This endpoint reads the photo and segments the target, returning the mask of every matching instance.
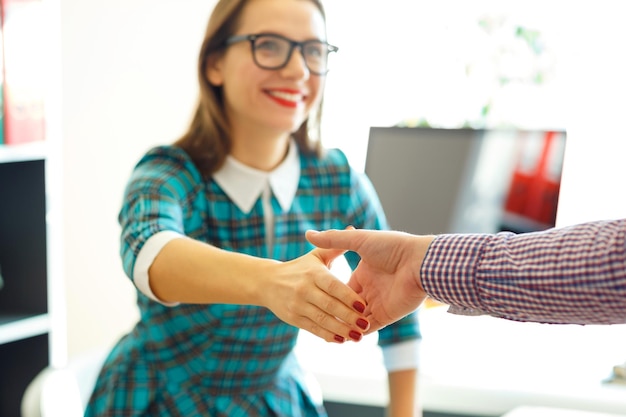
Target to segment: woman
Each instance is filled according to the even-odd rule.
[[[188,132],[172,146],[163,146],[150,150],[134,168],[120,214],[123,267],[137,287],[141,321],[113,348],[98,379],[85,415],[128,416],[325,416],[323,405],[314,400],[292,352],[300,327],[330,341],[359,340],[369,325],[359,314],[365,308],[361,300],[326,269],[342,251],[314,250],[304,238],[305,230],[352,226],[377,229],[387,227],[380,205],[369,182],[351,170],[344,155],[337,150],[322,151],[317,132],[328,55],[337,49],[325,42],[325,24],[322,6],[315,0],[219,0],[209,21],[199,60],[200,101]],[[405,354],[405,360],[390,364],[390,415],[415,415],[415,342],[420,337],[415,315],[381,331],[379,339],[390,359]],[[353,268],[359,260],[355,254],[346,254]],[[330,294],[338,287],[341,295],[334,299]],[[344,303],[352,298],[354,310]]]

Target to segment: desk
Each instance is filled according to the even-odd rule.
[[[461,414],[487,416],[499,416],[517,407],[527,405],[572,408],[591,411],[626,415],[626,386],[602,384],[603,380],[609,376],[613,366],[626,361],[626,325],[600,326],[554,325],[531,323],[520,323],[489,317],[467,317],[448,314],[443,307],[419,310],[423,338],[421,350],[420,383],[419,393],[424,410]],[[386,376],[376,335],[368,336],[358,343],[329,344],[303,331],[295,349],[305,368],[313,373],[320,383],[324,397],[330,401],[379,406],[385,406],[388,400]]]
[[[501,417],[619,417],[619,415],[611,414],[582,411],[567,409],[543,407],[533,407],[526,406],[517,408]]]

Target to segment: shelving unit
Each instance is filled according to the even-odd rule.
[[[60,91],[61,87],[60,66],[60,0],[40,0],[39,4],[49,19],[46,27],[39,28],[36,34],[44,45],[45,54],[39,58],[45,60],[45,137],[43,141],[31,141],[25,137],[11,144],[0,144],[0,278],[0,386],[0,417],[16,417],[21,415],[20,407],[24,391],[37,374],[47,367],[64,367],[67,361],[62,242],[60,232],[62,227],[61,204],[61,133]]]
[[[0,165],[0,195],[4,196],[0,207],[0,270],[2,274],[2,287],[0,291],[0,367],[3,371],[0,381],[0,416],[17,416],[19,400],[28,383],[49,363],[49,345],[48,336],[51,331],[48,307],[48,279],[47,246],[45,159],[18,158],[13,161],[7,158]]]
[[[19,406],[23,392],[33,378],[48,365],[62,366],[64,353],[64,324],[54,317],[56,312],[61,319],[59,292],[61,284],[55,262],[50,261],[50,255],[56,254],[59,248],[52,247],[58,240],[53,233],[56,229],[51,209],[55,197],[47,191],[50,183],[49,158],[44,153],[44,146],[21,150],[21,145],[14,148],[5,145],[0,151],[0,195],[4,197],[0,209],[0,268],[3,283],[0,292],[0,380],[0,417],[19,416]]]

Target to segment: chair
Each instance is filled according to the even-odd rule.
[[[87,403],[92,392],[97,376],[110,349],[106,348],[98,348],[81,355],[70,361],[66,367],[60,369],[49,367],[40,372],[27,387],[21,401],[21,409],[22,417],[82,417]]]

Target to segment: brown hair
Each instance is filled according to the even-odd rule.
[[[223,96],[221,87],[211,85],[207,79],[206,73],[208,56],[213,53],[218,53],[223,47],[228,37],[234,34],[243,8],[249,0],[219,0],[210,16],[199,56],[198,69],[198,77],[200,90],[198,104],[187,132],[174,143],[186,151],[203,176],[209,177],[221,167],[232,146],[229,124],[224,109]],[[303,153],[320,155],[322,150],[320,135],[321,111],[322,101],[317,108],[312,110],[310,115],[292,135]],[[307,0],[313,2],[318,8],[325,19],[325,13],[320,0]]]

